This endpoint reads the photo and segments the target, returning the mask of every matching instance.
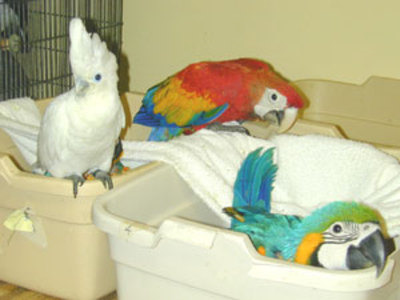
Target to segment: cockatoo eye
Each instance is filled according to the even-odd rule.
[[[97,82],[100,82],[102,78],[101,74],[97,73],[99,74],[97,74],[94,76],[94,80]]]

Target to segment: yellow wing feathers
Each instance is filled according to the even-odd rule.
[[[217,107],[217,105],[211,101],[210,95],[199,95],[194,92],[186,91],[181,85],[181,80],[175,78],[171,78],[155,92],[153,100],[154,106],[154,113],[163,115],[168,123],[174,123],[180,126],[184,126],[189,123],[192,118],[198,113],[211,110]]]

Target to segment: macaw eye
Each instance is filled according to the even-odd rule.
[[[278,99],[278,95],[274,93],[271,95],[271,99],[274,101],[276,101]]]
[[[333,226],[333,231],[334,233],[338,233],[342,232],[343,229],[341,225],[337,224]]]
[[[99,73],[95,75],[94,78],[95,81],[100,82],[102,78],[101,73],[100,75]]]

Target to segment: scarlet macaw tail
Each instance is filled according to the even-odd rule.
[[[234,193],[233,206],[234,208],[245,207],[251,207],[255,209],[269,213],[270,209],[271,194],[277,170],[277,166],[273,161],[273,156],[274,148],[271,148],[262,153],[263,148],[258,148],[247,156],[240,167],[234,186]]]

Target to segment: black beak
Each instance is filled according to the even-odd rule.
[[[385,241],[381,231],[377,230],[372,234],[368,236],[362,241],[358,247],[350,246],[347,253],[347,266],[351,269],[360,269],[370,267],[374,265],[376,266],[377,270],[376,276],[379,277],[383,270],[385,265],[388,252],[385,245]]]
[[[279,127],[281,124],[282,120],[284,116],[284,110],[272,110],[263,116],[263,119],[270,122],[272,124],[277,124]]]

